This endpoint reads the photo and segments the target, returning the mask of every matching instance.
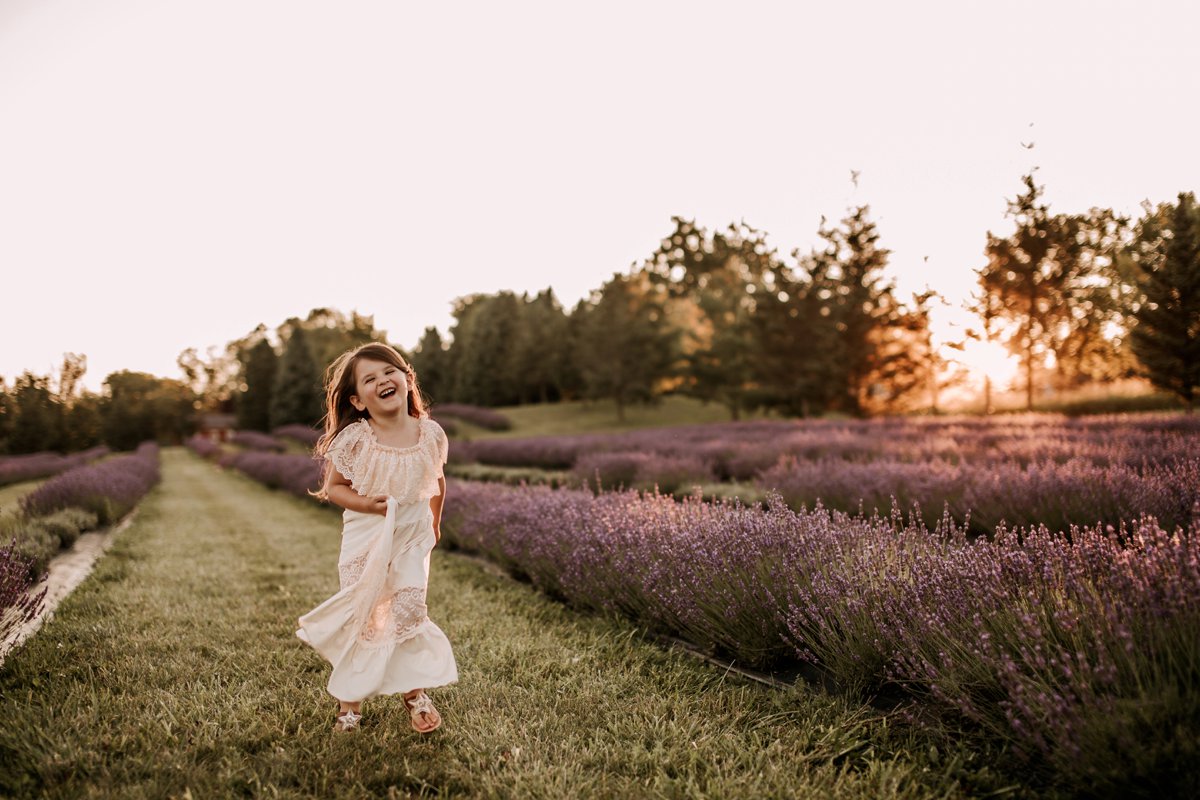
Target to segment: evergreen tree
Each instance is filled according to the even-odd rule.
[[[27,371],[16,379],[11,395],[12,420],[9,426],[7,447],[10,454],[24,454],[43,451],[63,449],[62,433],[63,429],[63,409],[50,387],[50,379]]]
[[[520,300],[511,292],[506,291],[491,295],[476,294],[457,300],[454,309],[455,325],[451,328],[454,376],[454,397],[457,401],[487,406],[508,405],[519,402],[518,376],[512,374],[511,365],[512,345],[520,324]]]
[[[246,430],[269,431],[271,427],[272,401],[279,361],[274,349],[264,336],[246,352],[243,374],[243,388],[236,398],[236,413],[238,428]]]
[[[269,407],[270,428],[290,424],[316,426],[324,413],[320,371],[314,361],[307,343],[307,333],[302,326],[294,325],[284,345],[272,388]]]
[[[1192,193],[1181,193],[1176,204],[1165,204],[1147,214],[1140,222],[1134,249],[1135,262],[1141,273],[1144,298],[1135,312],[1137,324],[1132,333],[1132,347],[1153,385],[1180,396],[1190,413],[1200,393],[1200,210]]]
[[[775,255],[766,242],[764,233],[744,224],[730,226],[723,232],[710,233],[689,220],[674,217],[675,228],[644,267],[667,290],[670,304],[684,304],[688,307],[668,312],[688,318],[681,343],[684,367],[682,391],[706,401],[715,399],[727,408],[735,420],[755,402],[758,392],[754,384],[755,316],[765,276],[775,266]]]
[[[626,405],[636,402],[654,402],[659,396],[664,380],[669,377],[677,357],[678,333],[666,324],[663,308],[644,271],[629,275],[617,274],[575,311],[579,316],[576,358],[588,395],[594,398],[610,398],[615,401],[618,421],[624,421]]]
[[[449,355],[436,327],[427,327],[412,354],[410,363],[416,372],[423,394],[432,401],[446,402],[449,398],[448,386],[451,376],[449,369]]]
[[[511,343],[508,368],[516,384],[519,402],[545,402],[560,399],[569,376],[570,348],[568,318],[549,287],[532,298],[523,295],[516,332]]]
[[[978,272],[982,292],[992,298],[1000,319],[1009,322],[1015,329],[1008,346],[1020,356],[1025,377],[1026,408],[1033,409],[1035,372],[1053,350],[1055,335],[1071,323],[1067,299],[1068,287],[1077,275],[1080,243],[1078,219],[1049,213],[1048,206],[1039,201],[1045,188],[1036,185],[1030,173],[1022,178],[1026,189],[1007,205],[1016,226],[1011,236],[1000,238],[988,231],[986,248],[987,264]]]

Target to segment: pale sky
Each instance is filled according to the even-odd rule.
[[[474,292],[553,290],[568,308],[612,274],[651,254],[678,214],[715,229],[740,219],[766,230],[781,253],[814,247],[821,215],[838,220],[851,204],[869,203],[903,295],[931,285],[959,304],[971,290],[988,229],[1006,232],[1005,203],[1034,164],[1054,212],[1106,206],[1128,213],[1200,187],[1200,67],[1196,55],[1200,5],[1193,2],[735,2],[303,2],[299,0],[0,0],[0,376],[53,371],[65,350],[88,354],[90,389],[123,367],[178,378],[175,358],[186,347],[207,348],[322,306],[371,314],[393,342],[412,347],[428,324],[447,330],[453,298]]]

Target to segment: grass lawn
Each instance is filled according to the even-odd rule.
[[[513,430],[493,432],[454,420],[466,438],[509,438],[533,436],[586,433],[611,433],[643,428],[730,421],[728,410],[716,402],[705,404],[693,398],[670,395],[654,406],[632,405],[626,407],[624,423],[618,422],[615,403],[610,400],[578,401],[505,407],[495,409],[512,420]],[[763,418],[761,414],[744,415],[743,419]]]
[[[295,620],[335,590],[339,519],[334,512],[223,472],[178,448],[163,451],[163,479],[90,577],[60,608],[55,618],[0,668],[0,796],[25,797],[542,797],[830,797],[861,798],[977,796],[1006,786],[978,755],[940,750],[876,712],[801,686],[784,692],[752,684],[648,643],[626,624],[575,612],[466,560],[435,550],[428,606],[455,646],[461,684],[431,692],[446,718],[443,730],[424,738],[411,731],[398,697],[367,702],[363,730],[349,735],[332,733],[334,702],[324,692],[328,665],[294,637]]]
[[[18,502],[22,496],[32,491],[47,480],[46,478],[38,479],[11,484],[0,488],[0,518],[16,514],[19,509]]]

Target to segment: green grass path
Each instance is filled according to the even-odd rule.
[[[0,797],[357,797],[420,796],[541,797],[955,797],[1000,783],[966,757],[929,754],[929,744],[905,737],[877,715],[805,688],[782,692],[743,683],[710,667],[644,642],[627,625],[577,613],[460,558],[434,551],[429,602],[431,613],[454,643],[461,683],[432,693],[447,720],[443,730],[424,738],[411,731],[398,697],[367,702],[363,730],[349,735],[331,732],[334,703],[324,692],[328,665],[294,637],[295,618],[334,591],[340,518],[328,509],[274,492],[175,449],[163,452],[163,479],[89,579],[61,606],[55,619],[0,668]]]

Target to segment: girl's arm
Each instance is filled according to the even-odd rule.
[[[430,499],[430,507],[433,514],[433,526],[435,534],[435,543],[440,541],[441,536],[440,529],[440,522],[445,498],[446,484],[444,477],[438,477],[438,484],[440,493]]]
[[[342,508],[362,513],[386,515],[387,505],[387,495],[382,495],[371,497],[366,497],[359,494],[352,488],[350,481],[331,465],[329,465],[325,485],[325,491],[329,500]]]

